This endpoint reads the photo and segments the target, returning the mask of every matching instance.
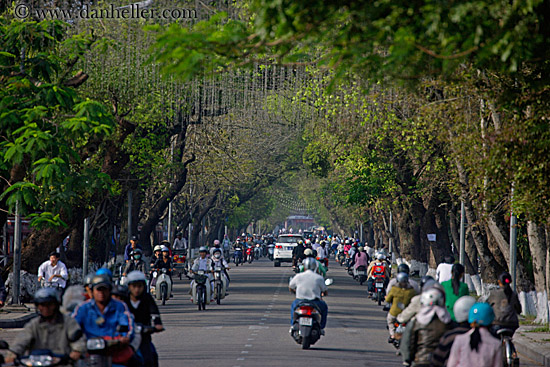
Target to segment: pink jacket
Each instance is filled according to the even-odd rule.
[[[365,271],[368,267],[368,258],[366,254],[367,253],[361,252],[360,253],[356,255],[355,260],[354,268],[356,269],[360,266],[364,266],[365,267]]]
[[[501,342],[490,334],[490,333],[486,328],[482,327],[480,329],[481,340],[477,351],[472,350],[469,345],[470,341],[470,337],[474,330],[472,329],[466,333],[456,337],[453,343],[447,365],[447,367],[502,367],[502,359]]]

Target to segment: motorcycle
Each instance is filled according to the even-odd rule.
[[[317,342],[321,336],[321,330],[320,326],[321,318],[321,313],[314,303],[307,301],[301,301],[294,310],[294,320],[291,332],[292,337],[296,342],[302,346],[302,349],[309,349],[309,347]],[[326,279],[325,283],[328,287],[333,283],[333,279]]]
[[[70,357],[67,355],[58,355],[54,354],[51,350],[36,350],[31,352],[31,354],[25,356],[17,357],[16,356],[14,365],[19,365],[32,367],[37,366],[52,366],[65,365],[70,362]],[[9,348],[9,344],[4,340],[0,340],[0,350],[6,350],[11,351]],[[3,365],[5,363],[3,355],[0,355],[0,365]],[[15,354],[17,353],[11,352]]]
[[[274,257],[274,251],[275,245],[271,244],[269,244],[267,248],[268,253],[267,256],[270,261],[273,261]]]
[[[503,365],[506,367],[519,367],[520,363],[518,355],[512,340],[513,335],[515,330],[511,329],[504,328],[496,330],[496,334],[500,339],[502,343],[502,347]]]
[[[375,275],[374,279],[375,291],[374,299],[378,304],[380,306],[382,302],[383,299],[385,299],[385,276],[383,275]]]
[[[340,266],[343,266],[345,262],[345,255],[342,250],[338,253],[338,257],[337,261],[339,262]]]
[[[151,285],[150,292],[158,300],[162,300],[162,305],[164,305],[169,298],[172,293],[172,282],[168,273],[169,270],[165,268],[161,269],[156,269],[153,273],[153,284]]]
[[[393,324],[397,327],[396,328],[393,340],[393,344],[396,349],[399,349],[400,347],[400,343],[403,335],[405,331],[406,324],[404,323],[399,323],[397,322]]]
[[[258,261],[261,255],[261,245],[257,243],[254,249],[254,259]]]
[[[204,271],[200,270],[194,275],[194,282],[192,290],[192,295],[193,303],[198,304],[198,310],[205,310],[207,304],[210,304],[211,294],[211,289],[209,280],[208,275],[206,275]]]
[[[366,267],[362,266],[359,266],[355,269],[354,274],[354,279],[359,282],[361,286],[367,279],[367,271]]]
[[[233,256],[235,265],[238,266],[243,263],[243,253],[242,248],[238,247],[236,247]]]
[[[251,264],[254,258],[254,256],[252,247],[247,247],[246,252],[246,260],[247,260],[249,264]]]
[[[217,265],[214,269],[214,297],[218,306],[221,302],[221,299],[225,298],[227,287],[227,280],[224,274],[223,267]]]

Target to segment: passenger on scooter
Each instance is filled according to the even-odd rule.
[[[227,261],[223,258],[223,255],[221,249],[217,248],[218,249],[214,249],[212,258],[213,268],[220,266],[223,270],[223,274],[226,279],[226,285],[227,283],[226,291],[226,295],[228,295],[227,291],[228,291],[229,288],[230,278],[228,274],[227,270],[231,269],[230,268]]]
[[[322,263],[318,260],[316,258],[316,254],[314,250],[308,248],[304,251],[305,259],[310,258],[311,258],[315,259],[317,263],[317,267],[316,272],[324,278],[326,277],[326,270]],[[300,271],[301,272],[305,271],[305,267],[302,263]]]
[[[161,252],[162,248],[162,246],[158,245],[157,244],[154,248],[153,254],[151,258],[151,260],[150,267],[153,268],[155,263],[157,260],[162,258]]]
[[[494,337],[488,329],[495,318],[494,312],[491,306],[486,303],[475,303],[470,310],[468,320],[472,328],[467,332],[456,337],[452,346],[447,365],[449,367],[472,366],[495,367],[499,367],[503,366],[501,341]]]
[[[146,292],[146,278],[144,274],[138,271],[134,271],[128,274],[127,281],[129,292],[129,298],[126,302],[128,308],[133,315],[135,322],[145,326],[149,326],[153,323],[156,330],[160,331],[164,330],[160,316],[160,312],[156,303],[152,296]],[[158,367],[158,355],[152,341],[151,334],[143,334],[139,348],[140,353],[144,359],[145,366]]]
[[[19,356],[23,355],[26,351],[43,350],[47,349],[55,354],[68,356],[75,361],[79,359],[82,353],[86,353],[86,340],[80,326],[73,318],[68,315],[63,315],[60,311],[60,303],[59,294],[54,288],[42,288],[37,291],[34,296],[34,302],[38,312],[39,316],[27,322],[21,332],[19,332],[15,341],[10,347],[11,351],[15,352]],[[6,358],[6,363],[12,363],[16,357],[13,353],[9,352]]]
[[[145,262],[142,258],[142,250],[138,248],[133,250],[130,254],[130,261],[126,265],[122,275],[127,276],[130,272],[135,270],[140,271],[145,274],[149,274],[149,268]]]
[[[416,294],[420,294],[422,290],[420,285],[414,280],[409,278],[409,283],[414,289],[416,293]],[[408,276],[410,273],[410,269],[408,265],[404,263],[403,263],[398,266],[397,273],[405,272]],[[388,285],[386,290],[386,294],[389,294],[390,291],[393,286],[397,284],[397,278],[392,278],[394,279],[391,279]]]
[[[408,322],[417,314],[421,307],[421,293],[412,298],[409,304],[397,317],[397,322],[404,324]],[[423,292],[434,286],[444,293],[444,290],[440,284],[435,281],[433,277],[429,276],[424,276],[421,280],[420,285]]]
[[[475,298],[470,296],[463,296],[455,302],[453,309],[454,311],[456,322],[451,330],[447,331],[440,339],[438,346],[435,350],[432,357],[432,367],[442,367],[446,366],[452,346],[456,337],[470,331],[470,325],[468,321],[469,312],[471,308],[476,302]]]
[[[432,287],[421,294],[421,302],[422,307],[414,319],[407,324],[405,331],[401,340],[400,350],[403,358],[404,365],[409,365],[427,367],[430,365],[433,352],[437,346],[441,337],[449,328],[451,321],[450,316],[445,306],[445,294],[438,288]]]
[[[327,323],[328,305],[320,298],[327,295],[327,287],[323,277],[316,273],[318,262],[313,258],[306,258],[303,262],[305,271],[294,276],[289,283],[289,288],[291,292],[296,294],[296,298],[292,304],[291,309],[291,332],[294,321],[294,310],[299,303],[303,301],[309,301],[315,304],[321,313],[321,322],[320,326],[321,330],[321,335],[324,335],[324,329]]]
[[[416,294],[416,292],[409,282],[409,278],[408,274],[404,272],[401,272],[396,275],[397,282],[391,289],[389,293],[387,293],[386,302],[392,304],[387,316],[387,322],[389,333],[388,343],[393,343],[396,329],[395,324],[398,315],[407,307],[411,300]]]
[[[215,251],[219,249],[221,251],[220,241],[216,239],[213,243],[214,245],[215,246],[210,249],[210,256],[212,257]],[[224,257],[223,254],[223,252],[221,252],[222,259]]]

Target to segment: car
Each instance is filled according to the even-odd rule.
[[[293,250],[297,245],[299,240],[303,241],[303,237],[298,234],[284,234],[280,235],[275,243],[273,258],[275,267],[279,267],[282,262],[292,262],[292,254]]]

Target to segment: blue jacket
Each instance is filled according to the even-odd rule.
[[[117,300],[112,299],[106,307],[102,315],[94,300],[91,299],[77,306],[72,315],[76,320],[88,338],[110,336],[108,337],[127,336],[133,341],[134,335],[134,320],[126,304]],[[126,325],[130,330],[126,333],[117,333],[116,329],[118,325]]]

